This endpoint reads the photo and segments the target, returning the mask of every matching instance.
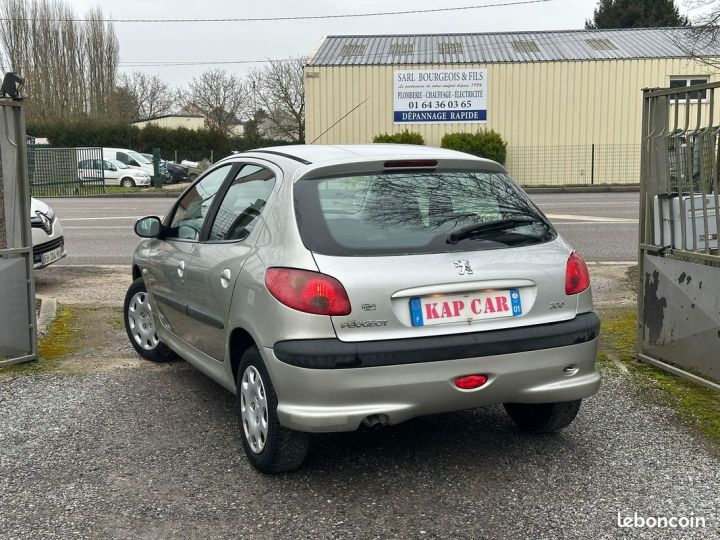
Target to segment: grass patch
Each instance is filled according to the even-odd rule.
[[[107,321],[108,325],[112,328],[113,331],[125,331],[125,326],[123,316],[120,315],[109,318]]]
[[[46,367],[53,361],[64,357],[78,350],[81,337],[76,311],[66,306],[58,306],[56,319],[49,325],[47,334],[38,341],[38,361],[12,365],[2,369],[2,374],[25,373],[39,371]]]
[[[636,351],[636,333],[637,315],[634,306],[609,312],[604,310],[598,314],[602,320],[601,343],[602,352],[598,355],[606,360],[611,353],[627,366],[634,380],[647,389],[661,392],[663,397],[683,419],[715,441],[720,443],[720,394],[715,391],[638,361]]]
[[[47,335],[39,340],[38,347],[38,357],[42,360],[55,360],[68,355],[77,349],[80,333],[76,323],[77,321],[77,315],[75,311],[69,307],[65,306],[58,306],[57,318],[50,324]]]
[[[148,187],[137,187],[139,186],[132,187],[110,186],[105,186],[105,194],[113,194],[136,193],[160,193],[164,190],[160,188]]]

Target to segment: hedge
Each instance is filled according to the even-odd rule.
[[[384,143],[405,144],[424,145],[424,139],[421,134],[406,130],[400,133],[390,134],[386,133],[377,135],[373,137],[373,143]]]
[[[150,125],[143,128],[121,122],[112,122],[92,120],[28,122],[27,133],[34,137],[46,137],[53,147],[112,147],[127,148],[150,154],[154,148],[160,148],[163,159],[174,160],[176,150],[178,160],[187,159],[197,161],[211,157],[211,151],[216,161],[234,151],[242,151],[265,146],[288,145],[288,141],[281,141],[252,137],[232,137],[216,131],[208,130],[191,130],[183,127],[173,129]]]
[[[473,133],[448,133],[443,136],[441,142],[441,147],[463,152],[485,158],[504,164],[506,159],[506,152],[507,144],[497,132],[484,130]]]

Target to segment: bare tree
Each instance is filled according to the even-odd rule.
[[[183,94],[183,104],[186,111],[205,116],[206,127],[225,133],[230,134],[234,126],[240,123],[241,119],[247,115],[250,107],[250,96],[246,86],[240,78],[220,69],[208,70],[191,81],[187,92]]]
[[[172,88],[157,75],[151,75],[136,71],[129,74],[124,72],[119,78],[118,86],[125,89],[133,97],[136,107],[136,114],[138,118],[147,118],[170,113],[174,108],[176,101],[176,95]]]
[[[25,94],[32,98],[28,104],[28,116],[32,118],[64,118],[83,115],[106,115],[114,85],[118,59],[118,43],[112,25],[105,23],[103,13],[98,9],[93,9],[85,16],[86,22],[79,22],[71,6],[62,0],[1,0],[0,8],[0,50],[8,65],[2,67],[24,74],[26,81]]]
[[[281,138],[299,142],[304,141],[305,125],[304,64],[304,58],[295,58],[290,60],[272,61],[263,69],[251,71],[249,77],[255,109],[263,109],[265,117],[261,121],[257,121],[257,129],[261,135],[273,138]]]
[[[86,17],[84,30],[86,46],[88,82],[88,98],[91,115],[102,115],[107,114],[110,97],[114,91],[119,53],[119,45],[113,27],[103,21],[102,11],[98,8],[92,8]]]

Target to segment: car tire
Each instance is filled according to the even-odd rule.
[[[120,183],[120,186],[125,187],[135,187],[135,183],[133,179],[129,178],[123,178]]]
[[[503,405],[507,413],[516,425],[523,431],[531,433],[551,433],[562,429],[570,425],[577,415],[581,405],[582,400],[575,401],[540,404],[507,403]]]
[[[253,346],[246,350],[241,359],[236,381],[237,395],[237,408],[241,439],[249,462],[260,472],[269,474],[293,471],[301,466],[308,452],[310,434],[292,430],[281,425],[277,415],[278,400],[273,386],[258,349]]]
[[[168,347],[159,340],[154,329],[154,321],[145,284],[143,278],[138,278],[129,287],[125,296],[123,314],[126,331],[131,344],[135,350],[142,358],[155,362],[164,362],[176,359],[176,354]]]

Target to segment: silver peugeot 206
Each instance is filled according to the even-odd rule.
[[[134,254],[132,279],[124,304],[126,331],[135,350],[147,360],[160,361],[178,355],[237,395],[241,439],[250,462],[263,473],[286,471],[299,467],[307,452],[310,433],[357,430],[360,426],[396,424],[417,416],[501,404],[521,430],[550,433],[568,426],[578,413],[581,400],[597,392],[601,380],[595,366],[599,321],[594,313],[587,267],[502,167],[494,162],[457,152],[419,146],[310,146],[271,147],[234,155],[215,164],[184,191],[165,218],[147,217],[136,222],[136,233],[143,238]]]

